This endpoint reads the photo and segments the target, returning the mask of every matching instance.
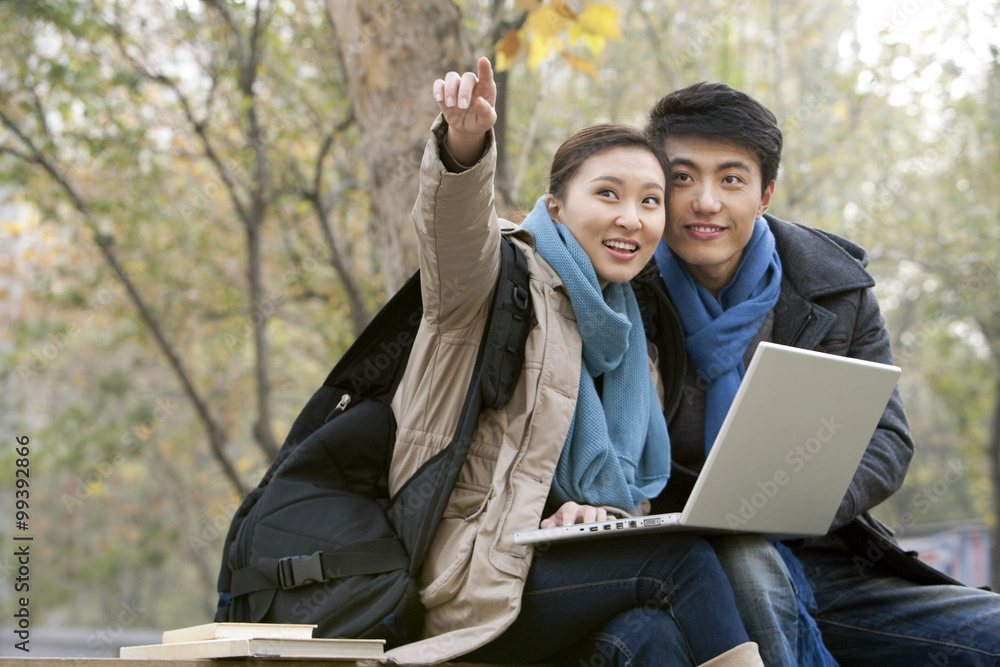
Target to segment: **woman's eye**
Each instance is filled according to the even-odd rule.
[[[615,191],[609,188],[603,188],[598,191],[598,195],[605,197],[616,197]]]
[[[647,204],[656,205],[660,205],[660,198],[653,195],[651,195],[644,198],[643,203]]]

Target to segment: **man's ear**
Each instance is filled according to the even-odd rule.
[[[546,194],[546,204],[549,215],[552,221],[557,224],[561,224],[559,217],[561,210],[561,204],[557,198],[551,194]]]
[[[757,214],[757,219],[761,218],[768,208],[775,188],[775,182],[773,179],[765,189],[764,189],[758,209]]]

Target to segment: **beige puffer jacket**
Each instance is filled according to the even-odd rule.
[[[532,557],[533,547],[513,544],[514,532],[538,527],[557,461],[573,416],[580,377],[582,345],[569,298],[554,270],[534,253],[530,234],[506,222],[506,230],[522,247],[528,260],[534,315],[518,386],[506,408],[481,413],[466,464],[460,475],[422,572],[421,594],[426,610],[425,639],[396,649],[387,654],[396,662],[431,663],[458,657],[491,641],[513,622],[519,610],[522,590]],[[399,430],[390,472],[390,491],[394,493],[417,468],[449,442],[461,408],[478,349],[499,268],[501,224],[494,211],[493,182],[496,155],[491,136],[489,152],[474,167],[460,174],[448,173],[439,156],[437,136],[430,137],[421,166],[420,194],[412,214],[419,240],[424,314],[408,365],[392,406]],[[446,126],[439,118],[431,131],[443,132]]]
[[[496,639],[516,618],[534,547],[513,544],[513,534],[539,525],[554,471],[574,413],[581,369],[582,343],[569,297],[556,272],[534,252],[532,235],[495,217],[493,183],[496,154],[491,132],[489,149],[477,165],[461,173],[448,173],[440,159],[437,139],[447,128],[439,116],[423,155],[419,196],[412,215],[418,233],[424,313],[408,364],[392,405],[397,423],[397,440],[390,470],[390,492],[394,493],[425,461],[450,442],[471,376],[500,264],[500,234],[510,234],[527,255],[535,321],[526,343],[525,360],[516,390],[505,409],[481,413],[468,455],[423,568],[420,594],[427,611],[423,639],[387,652],[387,661],[410,664],[432,664],[457,658]],[[748,641],[705,664],[720,667],[763,667],[756,645]],[[662,387],[655,362],[650,365],[662,402]],[[628,512],[608,507],[623,516]]]

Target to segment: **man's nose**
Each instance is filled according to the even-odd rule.
[[[718,212],[721,208],[721,202],[715,188],[710,184],[703,184],[698,187],[693,204],[696,211],[708,213],[713,213]]]

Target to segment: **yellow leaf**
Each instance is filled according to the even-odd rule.
[[[494,68],[494,72],[505,72],[512,66],[513,60],[509,58],[501,52],[498,52],[495,57]]]
[[[528,63],[530,69],[536,70],[548,56],[553,40],[549,37],[545,37],[540,35],[534,35],[529,42],[529,50]]]
[[[583,38],[584,43],[593,56],[599,55],[606,45],[607,40],[605,37],[596,35],[584,35]]]
[[[497,44],[497,59],[502,56],[511,60],[517,57],[517,52],[521,50],[521,38],[512,27]]]
[[[620,12],[608,6],[596,4],[588,4],[577,20],[584,33],[616,40],[622,39],[622,35],[619,20]]]
[[[535,11],[541,4],[540,0],[516,0],[515,6],[518,11],[531,12]]]
[[[527,30],[535,35],[550,39],[567,26],[568,18],[551,6],[544,6],[537,11],[530,14],[526,23]]]
[[[142,477],[144,470],[142,466],[128,465],[122,465],[121,470],[123,480],[127,482],[138,482]]]
[[[139,440],[143,442],[148,442],[154,430],[152,426],[148,424],[144,423],[135,428],[134,431]]]
[[[594,57],[599,55],[604,48],[607,40],[605,37],[585,32],[583,28],[576,23],[569,28],[570,42],[573,44],[582,39],[585,45]]]
[[[99,480],[94,480],[87,484],[85,488],[86,489],[85,493],[88,498],[94,498],[105,497],[109,495],[109,490],[106,484]]]
[[[590,60],[576,56],[563,51],[562,55],[569,65],[575,69],[585,73],[595,78],[596,78],[598,73],[596,65]]]
[[[576,14],[570,6],[570,0],[550,0],[550,5],[554,11],[566,18],[571,20],[576,18]]]

